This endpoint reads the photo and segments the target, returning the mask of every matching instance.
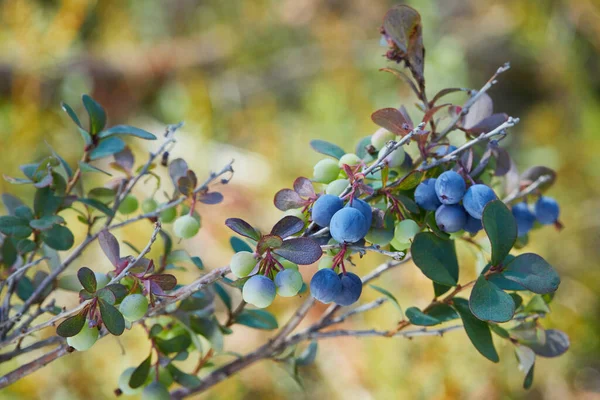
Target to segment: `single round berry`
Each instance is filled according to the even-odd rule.
[[[164,385],[157,381],[154,381],[144,388],[141,396],[142,400],[168,400],[171,398],[168,389]]]
[[[371,136],[371,143],[376,150],[382,149],[386,144],[388,142],[395,139],[395,135],[392,133],[382,128],[377,131]]]
[[[317,224],[322,227],[328,227],[333,216],[336,212],[343,208],[343,201],[339,197],[332,195],[328,195],[326,194],[321,196],[317,199],[313,205],[312,210],[311,216],[313,221]]]
[[[353,199],[351,203],[348,203],[347,207],[351,207],[356,209],[360,211],[362,213],[366,220],[369,227],[371,226],[372,222],[372,209],[370,205],[366,202],[362,200],[358,199]]]
[[[525,236],[529,231],[533,228],[536,217],[531,211],[528,205],[524,202],[516,204],[512,207],[512,213],[515,218],[517,224],[518,234],[519,237]]]
[[[160,221],[163,223],[171,223],[176,219],[177,215],[177,211],[176,207],[170,207],[160,212],[159,217]]]
[[[555,199],[548,197],[543,196],[538,199],[535,205],[535,215],[538,221],[542,224],[551,224],[555,223],[558,219],[560,213],[560,209],[558,203]]]
[[[333,301],[342,289],[342,283],[340,278],[332,269],[321,269],[314,274],[311,280],[310,285],[311,295],[317,300],[323,303],[329,303]]]
[[[442,231],[449,233],[457,232],[464,228],[465,222],[466,224],[467,215],[463,207],[459,205],[443,205],[438,208],[435,214],[435,219],[438,226]]]
[[[272,303],[276,295],[276,287],[274,282],[270,279],[262,275],[254,275],[244,284],[242,292],[244,301],[259,308],[266,308]]]
[[[104,273],[94,272],[94,273],[96,280],[96,289],[99,290],[103,288],[109,283],[111,279],[108,275]]]
[[[234,254],[231,259],[230,263],[230,267],[232,272],[235,276],[239,278],[243,278],[247,276],[252,272],[256,265],[257,261],[253,253],[246,251],[241,251]]]
[[[119,205],[118,210],[121,214],[127,215],[132,213],[136,211],[138,207],[138,201],[136,197],[132,195],[127,195]]]
[[[341,306],[348,306],[354,303],[359,299],[362,292],[362,282],[360,278],[355,274],[347,272],[339,274],[342,286],[342,289],[334,299],[335,303]]]
[[[302,276],[297,269],[285,269],[282,271],[278,272],[275,278],[275,283],[277,294],[284,297],[293,297],[299,292],[302,287],[303,281]]]
[[[180,238],[187,239],[191,238],[197,234],[200,228],[200,222],[192,216],[186,214],[176,219],[173,227],[175,235]]]
[[[327,194],[336,196],[340,196],[345,190],[348,187],[349,183],[348,179],[336,179],[327,185],[325,192]]]
[[[391,247],[392,245],[394,249],[398,251],[403,251],[408,249],[411,247],[411,243],[409,242],[401,242],[393,238],[390,243]]]
[[[474,184],[466,192],[463,198],[463,205],[468,214],[474,218],[481,219],[485,206],[490,202],[497,199],[495,192],[489,187],[483,184]]]
[[[158,208],[158,204],[157,201],[152,198],[147,198],[149,199],[145,199],[142,203],[141,208],[144,213],[149,213],[153,212]]]
[[[362,239],[368,232],[370,227],[363,214],[355,208],[349,207],[345,207],[340,210],[332,217],[330,225],[330,232],[333,238],[339,243],[353,243]]]
[[[325,183],[329,183],[337,179],[340,171],[338,164],[335,160],[331,159],[323,159],[314,166],[313,174],[315,182]]]
[[[461,175],[453,171],[446,171],[437,178],[435,184],[435,190],[439,200],[443,204],[458,204],[462,199],[466,190],[466,184]]]
[[[451,153],[457,149],[457,147],[453,145],[442,145],[437,148],[435,152],[435,155],[439,157],[442,157]]]
[[[415,190],[414,195],[415,202],[423,209],[429,211],[434,211],[442,204],[438,198],[435,188],[436,178],[429,178],[419,184]]]
[[[130,322],[134,322],[143,318],[147,311],[149,305],[148,300],[144,295],[140,294],[130,294],[123,299],[119,307],[119,311],[122,313],[124,318]]]
[[[404,148],[400,147],[391,153],[385,157],[384,162],[391,168],[397,168],[401,167],[405,159],[405,153]],[[378,157],[382,157],[388,149],[384,147],[379,152]]]
[[[365,237],[367,241],[376,245],[384,246],[390,243],[394,236],[394,228],[385,229],[387,228],[371,228]]]
[[[67,344],[72,347],[79,351],[83,351],[87,350],[93,346],[97,340],[99,335],[99,331],[97,327],[90,327],[87,319],[82,329],[77,335],[67,338]]]
[[[420,232],[421,228],[414,220],[406,219],[399,222],[396,226],[394,232],[394,237],[398,242],[403,243],[407,243],[411,242],[416,234]]]
[[[120,376],[118,382],[118,386],[122,393],[126,395],[135,395],[141,393],[144,387],[132,388],[129,384],[133,372],[137,369],[134,367],[130,367],[125,370]]]
[[[356,154],[350,153],[346,154],[339,159],[338,165],[341,169],[343,165],[354,166],[359,165],[362,161]]]
[[[301,210],[303,209],[289,209],[291,210],[287,210],[285,213],[286,216],[294,216],[304,221],[306,220],[306,214]]]
[[[466,223],[465,224],[463,229],[468,232],[472,234],[476,234],[478,232],[482,229],[482,223],[480,219],[473,218],[471,215],[467,215]]]

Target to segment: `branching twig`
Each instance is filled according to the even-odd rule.
[[[507,204],[527,196],[533,193],[545,183],[551,180],[552,178],[549,174],[541,176],[535,181],[522,190],[517,189],[512,193],[507,196],[503,201],[503,202]]]

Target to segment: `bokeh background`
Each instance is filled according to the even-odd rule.
[[[47,155],[45,140],[73,164],[81,155],[81,139],[59,105],[62,99],[83,113],[79,95],[89,92],[107,108],[111,124],[130,123],[160,134],[166,124],[186,121],[172,157],[184,156],[200,177],[235,157],[236,176],[230,185],[222,189],[227,201],[218,206],[202,208],[203,228],[199,236],[181,244],[211,268],[225,265],[231,255],[224,218],[237,215],[266,228],[282,215],[272,205],[272,195],[299,175],[310,176],[313,164],[321,158],[308,147],[309,139],[322,138],[352,150],[356,142],[376,129],[369,116],[375,109],[405,104],[416,117],[415,100],[405,85],[378,69],[387,65],[377,33],[386,9],[397,2],[377,0],[125,0],[103,1],[69,0],[6,0],[0,3],[0,172],[18,176],[18,165]],[[600,399],[600,167],[600,4],[594,0],[440,0],[406,2],[418,9],[423,18],[428,94],[450,86],[480,87],[503,62],[511,60],[512,68],[490,92],[497,110],[522,118],[506,143],[521,170],[540,163],[556,169],[559,179],[550,193],[561,202],[564,231],[548,228],[532,233],[529,248],[541,254],[562,273],[562,284],[545,325],[567,331],[573,346],[563,358],[538,360],[534,387],[528,392],[521,389],[523,375],[509,346],[499,343],[501,364],[491,364],[472,348],[464,332],[454,331],[443,338],[393,339],[338,339],[321,342],[317,363],[301,370],[302,388],[277,363],[259,363],[198,398],[215,399],[329,398],[334,399],[521,399]],[[110,399],[121,370],[140,363],[149,348],[136,328],[118,342],[114,338],[103,340],[87,353],[68,356],[0,393],[1,399]],[[376,283],[394,293],[404,307],[428,304],[432,288],[411,264]],[[226,348],[242,353],[264,342],[270,335],[241,327],[226,339]],[[400,316],[390,304],[350,323],[355,327],[391,328]],[[146,242],[152,226],[144,222],[118,235],[139,245]],[[272,310],[283,322],[303,299],[278,299]],[[459,248],[464,279],[474,276],[475,262],[467,248]],[[79,264],[106,271],[110,268],[94,248]],[[358,266],[363,274],[383,260],[372,254]],[[29,189],[1,182],[1,190],[21,195],[30,195]],[[140,158],[156,144],[132,143]],[[136,192],[141,199],[152,194],[153,185],[146,185]],[[64,304],[73,303],[73,294],[57,294]],[[376,299],[377,293],[367,289],[364,299]],[[0,373],[15,367],[14,363],[0,366]],[[322,308],[309,315],[308,321],[316,319]],[[450,99],[460,105],[465,100],[459,96]]]

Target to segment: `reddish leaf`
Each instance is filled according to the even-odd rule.
[[[116,164],[121,167],[124,171],[131,171],[134,165],[134,156],[129,147],[125,147],[123,150],[113,155]]]
[[[321,246],[310,238],[293,238],[284,241],[280,248],[275,251],[275,253],[288,260],[301,265],[308,265],[314,263],[321,257],[322,253]]]
[[[413,81],[407,74],[402,71],[398,70],[394,68],[381,68],[380,71],[387,72],[388,72],[403,80],[408,83],[411,88],[416,95],[419,96],[420,94],[418,89]]]
[[[270,234],[262,236],[258,243],[257,248],[258,254],[262,254],[269,249],[274,249],[278,248],[282,245],[283,241],[282,241],[281,237],[274,235]]]
[[[476,135],[489,132],[493,130],[508,120],[508,115],[504,113],[497,113],[485,118],[467,131],[469,134]]]
[[[468,112],[464,117],[463,126],[467,130],[473,127],[484,119],[492,115],[493,109],[493,102],[490,96],[486,93],[478,98],[476,102],[472,105]]]
[[[306,205],[307,201],[301,198],[298,193],[293,190],[289,189],[283,189],[276,193],[274,199],[274,203],[277,208],[282,211],[287,211],[287,210],[300,208]]]
[[[502,176],[506,175],[509,171],[511,167],[511,159],[509,154],[504,148],[498,147],[494,152],[496,159],[496,165],[494,173],[497,176]]]
[[[436,112],[445,107],[452,106],[450,103],[446,103],[432,108],[427,111],[424,116],[422,121],[426,124],[428,123],[435,114]]]
[[[195,187],[192,182],[188,176],[183,176],[178,179],[177,184],[177,188],[182,195],[186,196],[190,196],[192,193]]]
[[[534,166],[527,170],[521,175],[519,185],[522,187],[530,185],[542,176],[549,176],[550,180],[539,187],[543,191],[550,187],[554,183],[556,179],[556,172],[548,167],[542,166]]]
[[[398,109],[392,108],[386,108],[375,111],[371,116],[371,118],[374,123],[380,126],[397,135],[403,136],[412,130],[412,126],[408,124],[408,123],[403,115]]]
[[[193,189],[194,188],[197,186],[198,182],[196,174],[195,175],[194,171],[188,169],[186,173],[186,175],[190,181],[192,185]]]
[[[429,103],[431,107],[432,106],[441,98],[449,94],[460,91],[464,91],[467,89],[461,88],[447,88],[439,91],[433,98]]]
[[[198,202],[199,201],[205,204],[218,204],[222,202],[224,198],[222,194],[218,192],[210,192],[205,194],[198,198]]]
[[[237,218],[228,218],[225,222],[226,226],[227,226],[235,232],[241,235],[252,239],[257,241],[260,240],[260,234],[249,224],[245,221],[241,219]]]
[[[172,290],[177,284],[177,280],[175,276],[168,274],[155,274],[157,275],[152,275],[147,278],[151,280],[164,290]]]
[[[120,259],[120,251],[118,242],[116,238],[112,234],[105,230],[99,233],[98,240],[101,248],[113,266],[117,266]]]
[[[271,232],[272,235],[276,235],[282,238],[286,238],[299,232],[303,229],[305,224],[304,221],[297,217],[293,216],[285,216],[274,225]]]
[[[300,196],[307,197],[315,197],[315,192],[311,181],[304,177],[300,177],[295,180],[293,185],[294,189]]]
[[[177,186],[178,179],[185,175],[188,169],[188,166],[184,159],[179,158],[172,161],[169,166],[169,174],[174,185]]]

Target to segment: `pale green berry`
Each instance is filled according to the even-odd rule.
[[[403,163],[405,158],[405,154],[404,149],[401,147],[392,152],[392,153],[385,157],[384,162],[391,168],[396,168],[400,167]],[[384,153],[389,150],[386,148],[382,148],[379,152],[378,157],[382,157]]]
[[[396,250],[403,251],[408,249],[411,247],[411,243],[404,243],[399,241],[394,238],[395,239],[392,239],[390,243]]]
[[[412,241],[415,235],[421,231],[421,229],[417,223],[414,220],[406,219],[399,222],[396,226],[394,232],[394,237],[398,242],[402,243],[406,243]]]
[[[125,319],[131,322],[137,321],[144,317],[148,309],[149,304],[148,300],[144,295],[140,294],[132,294],[125,297],[120,304],[119,309]]]
[[[298,270],[298,265],[288,260],[283,259],[281,260],[280,261],[281,266],[282,265],[284,269],[293,269]]]
[[[94,272],[97,284],[97,290],[99,290],[103,288],[109,283],[111,279],[108,275],[104,273]]]
[[[336,196],[340,196],[348,186],[350,184],[349,183],[348,179],[336,179],[328,184],[325,190],[326,194],[330,194]]]
[[[157,201],[152,198],[147,198],[149,199],[145,199],[142,203],[141,208],[144,213],[149,213],[153,212],[158,208],[158,204]]]
[[[253,253],[246,251],[241,251],[234,254],[230,262],[230,267],[232,272],[236,277],[241,278],[248,276],[256,266],[257,261]]]
[[[168,388],[174,381],[171,373],[168,369],[161,367],[159,367],[158,378],[158,382],[159,382],[163,385]],[[146,384],[151,384],[156,378],[155,370],[153,368],[152,373],[150,373],[146,381]]]
[[[144,388],[141,396],[142,400],[170,400],[170,394],[168,390],[164,385],[157,381],[154,381]]]
[[[322,183],[329,183],[338,178],[340,170],[338,164],[335,160],[331,159],[323,159],[317,163],[314,167],[313,173],[315,181]]]
[[[162,223],[170,223],[174,221],[177,216],[177,212],[176,207],[170,207],[160,212],[159,218]]]
[[[97,327],[89,328],[89,320],[86,320],[82,329],[77,335],[67,338],[67,344],[72,347],[79,351],[83,351],[87,350],[93,346],[97,340],[99,336],[99,331]]]
[[[362,160],[355,154],[351,153],[349,153],[342,156],[339,161],[338,165],[341,169],[343,165],[354,166],[360,164]]]
[[[376,150],[381,150],[386,144],[388,142],[395,139],[395,135],[392,133],[384,129],[380,129],[374,133],[371,138],[371,143]]]
[[[274,282],[270,279],[262,275],[255,275],[248,279],[245,283],[242,290],[243,300],[259,308],[266,308],[272,303],[276,295],[276,287]]]
[[[380,246],[384,246],[390,243],[394,236],[394,229],[376,228],[371,228],[365,237],[365,239],[369,242]]]
[[[306,214],[301,210],[303,209],[290,209],[285,212],[285,215],[289,216],[293,216],[298,218],[302,220],[306,220]]]
[[[278,272],[275,278],[275,283],[277,292],[280,296],[287,297],[293,297],[299,292],[302,287],[303,283],[302,275],[300,273],[297,269],[285,269],[282,271]]]
[[[177,237],[185,239],[189,239],[197,234],[200,228],[200,222],[193,217],[189,215],[184,215],[178,218],[177,218],[174,224],[174,232]]]
[[[135,395],[141,393],[144,387],[141,386],[137,388],[132,388],[129,384],[132,375],[136,368],[134,367],[130,367],[125,370],[120,376],[118,382],[118,386],[122,393],[126,395]]]
[[[121,214],[127,215],[132,213],[136,211],[138,207],[138,201],[136,197],[132,195],[127,195],[119,205],[118,210]]]

